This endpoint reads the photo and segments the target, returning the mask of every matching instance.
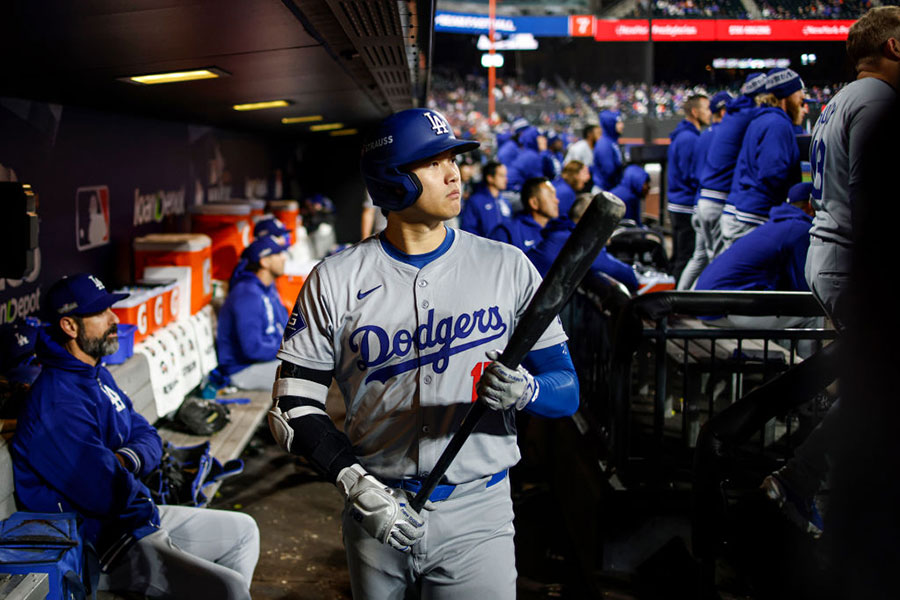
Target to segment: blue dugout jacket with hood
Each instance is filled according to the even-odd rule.
[[[569,220],[554,219],[541,231],[541,238],[535,246],[527,251],[526,255],[538,270],[542,277],[546,277],[552,264],[570,236],[576,225],[573,221]],[[606,248],[602,248],[599,254],[591,266],[592,271],[604,273],[622,283],[633,293],[638,289],[638,282],[633,268],[608,254]]]
[[[520,151],[520,144],[514,137],[510,137],[499,146],[497,154],[497,160],[509,169],[512,165]]]
[[[701,132],[696,144],[691,168],[693,173],[693,176],[697,182],[697,190],[694,204],[696,204],[696,199],[700,197],[700,187],[699,183],[709,150],[716,132],[720,123],[713,123],[708,128]]]
[[[282,303],[274,284],[266,287],[254,272],[243,271],[233,276],[233,284],[219,313],[216,343],[220,373],[231,375],[255,363],[275,360],[288,318],[287,310]]]
[[[790,204],[781,204],[771,209],[770,220],[734,242],[728,249],[713,260],[702,272],[695,286],[695,290],[758,290],[809,291],[804,274],[812,218],[799,208]]]
[[[541,157],[538,151],[537,139],[539,135],[538,129],[530,126],[520,133],[519,138],[521,146],[517,156],[508,170],[508,189],[520,190],[524,182],[530,178],[543,177],[543,170]]]
[[[698,182],[694,174],[694,157],[696,146],[700,136],[700,131],[693,123],[683,119],[669,136],[671,141],[667,153],[667,180],[668,186],[667,209],[671,212],[692,214],[698,186]]]
[[[480,184],[468,199],[460,215],[460,229],[482,237],[487,237],[494,227],[501,223],[509,220],[512,216],[512,212],[508,203],[500,194],[495,198],[491,193],[486,184]]]
[[[77,359],[42,330],[37,343],[37,355],[43,368],[19,417],[11,448],[16,492],[22,509],[37,512],[75,512],[84,517],[84,538],[95,544],[102,566],[106,566],[133,542],[160,529],[159,515],[148,489],[140,480],[158,466],[162,455],[161,441],[155,429],[133,409],[131,400],[117,385],[108,370],[103,365],[91,366]],[[124,458],[125,467],[117,460],[116,453]]]
[[[616,129],[616,124],[619,119],[619,111],[603,110],[599,116],[602,135],[597,141],[594,147],[594,162],[591,169],[595,184],[604,190],[610,190],[620,182],[622,176],[623,166],[622,154],[617,142],[620,136]]]
[[[551,181],[552,181],[560,177],[562,171],[564,156],[561,152],[554,152],[548,149],[540,153],[542,169],[542,175]]]
[[[746,131],[736,166],[734,177],[727,204],[733,206],[733,213],[739,221],[758,225],[767,221],[770,210],[786,198],[790,187],[801,180],[800,157],[792,122],[784,110],[773,107],[765,107],[760,109]],[[729,206],[724,211],[729,212]]]
[[[731,189],[735,168],[747,127],[760,110],[756,105],[752,97],[742,95],[727,104],[725,116],[719,125],[707,151],[705,162],[701,170],[698,185],[699,197],[724,204]]]
[[[565,180],[559,178],[551,182],[555,188],[558,201],[560,219],[568,219],[569,212],[576,199],[576,191]]]
[[[513,245],[525,252],[536,244],[541,238],[541,232],[543,228],[540,224],[536,222],[530,214],[526,212],[519,212],[509,221],[501,224],[494,228],[489,237],[491,239]]]
[[[641,196],[645,182],[649,179],[649,174],[641,167],[637,165],[629,165],[624,171],[621,183],[612,189],[611,192],[622,200],[626,206],[626,212],[623,218],[633,220],[637,225],[641,225]]]

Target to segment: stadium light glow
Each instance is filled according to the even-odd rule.
[[[481,65],[486,68],[493,67],[499,68],[504,66],[504,58],[502,54],[491,54],[483,54],[481,58]]]
[[[712,67],[716,69],[760,70],[773,68],[777,67],[782,68],[788,68],[790,65],[790,59],[786,58],[769,58],[765,59],[759,58],[715,58],[712,62]]]
[[[290,124],[312,122],[322,121],[323,117],[320,115],[310,115],[308,116],[286,117],[281,119],[282,124]]]
[[[217,68],[208,68],[188,71],[169,72],[125,77],[119,79],[129,83],[144,85],[151,85],[168,83],[183,82],[206,79],[215,79],[229,74]]]
[[[252,103],[246,103],[233,105],[233,110],[238,111],[249,111],[276,108],[280,108],[290,106],[290,103],[286,100],[272,100],[270,101],[264,101]]]
[[[329,136],[344,136],[355,135],[358,133],[358,129],[351,128],[347,129],[336,130],[329,132]]]
[[[317,132],[321,131],[325,131],[336,130],[344,128],[344,123],[326,123],[324,124],[314,125],[310,126],[310,131]]]

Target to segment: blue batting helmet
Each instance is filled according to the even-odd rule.
[[[457,154],[473,150],[479,146],[478,142],[460,140],[456,138],[450,125],[440,113],[427,109],[408,109],[394,114],[384,120],[365,141],[362,148],[361,169],[366,186],[374,204],[390,211],[402,210],[414,204],[422,192],[422,186],[417,177],[404,169],[415,162],[435,156],[449,150]]]

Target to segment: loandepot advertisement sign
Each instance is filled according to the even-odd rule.
[[[133,225],[138,226],[153,222],[160,223],[165,216],[185,214],[185,188],[183,187],[177,190],[169,191],[157,191],[143,194],[139,188],[134,188],[134,216]]]

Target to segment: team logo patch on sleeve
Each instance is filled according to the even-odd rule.
[[[295,303],[295,304],[288,320],[285,330],[283,339],[286,341],[290,339],[298,333],[306,329],[308,326],[300,309],[299,301]]]

